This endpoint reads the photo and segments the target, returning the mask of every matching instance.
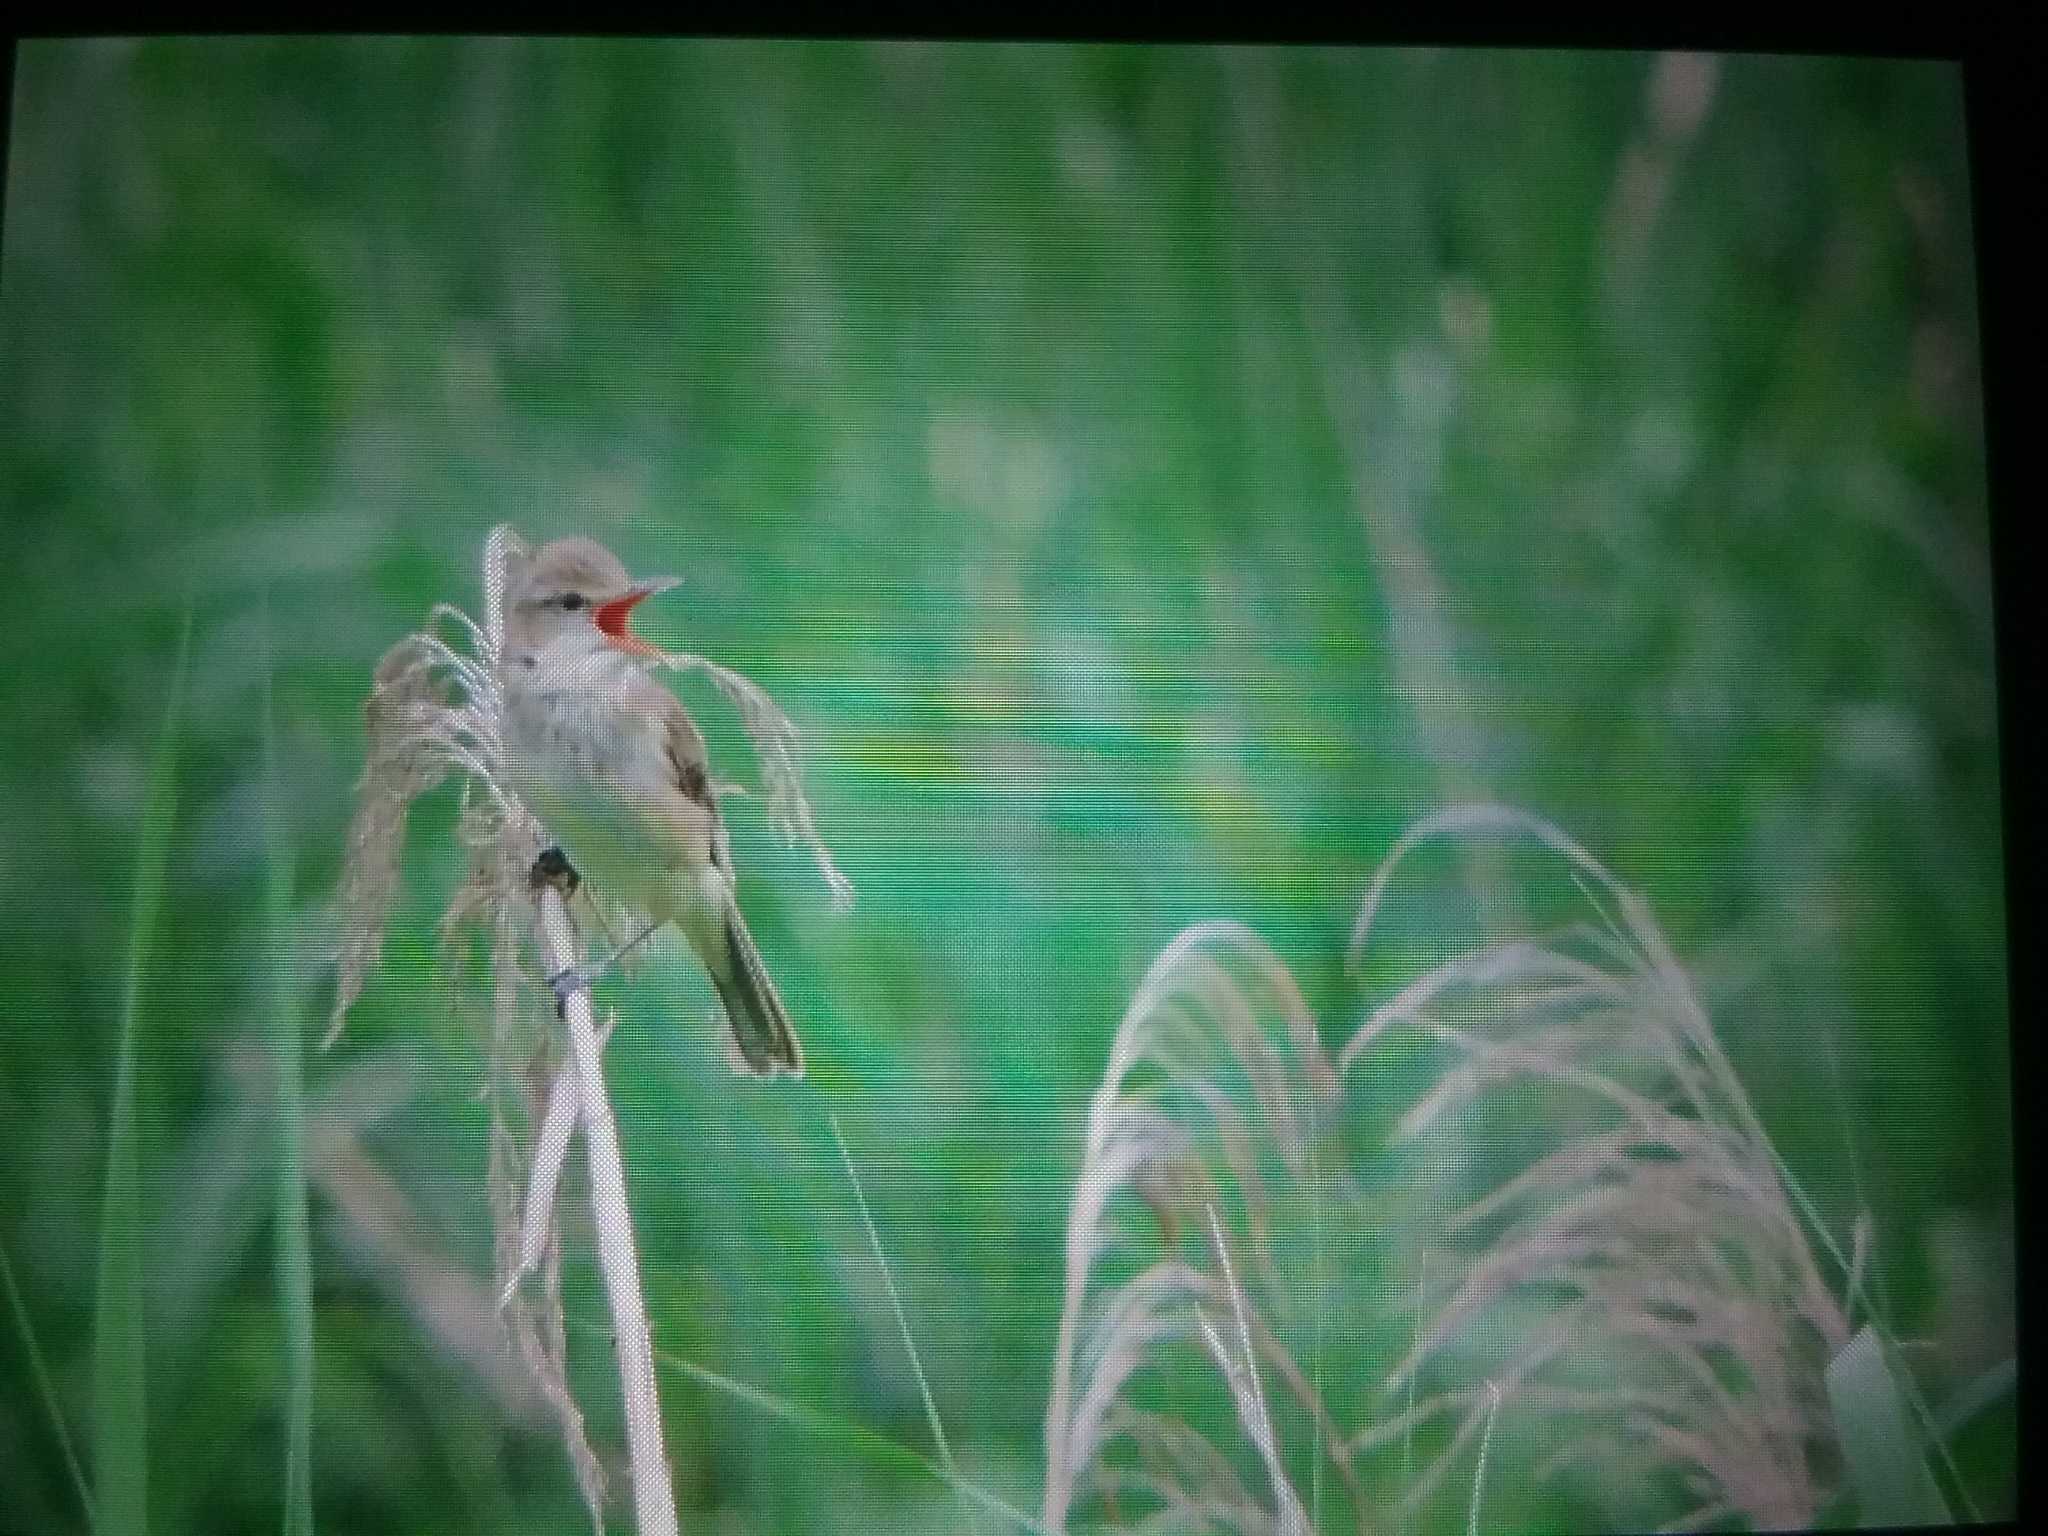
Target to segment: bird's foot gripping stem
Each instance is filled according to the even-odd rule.
[[[559,846],[550,846],[539,854],[530,872],[530,882],[535,889],[552,885],[567,899],[573,897],[580,885],[580,876]]]
[[[559,846],[550,846],[539,853],[528,876],[535,892],[552,886],[566,902],[575,895],[580,885],[580,877]],[[568,1000],[579,991],[587,989],[593,978],[571,965],[553,973],[545,978],[555,998],[558,1019],[564,1017]]]

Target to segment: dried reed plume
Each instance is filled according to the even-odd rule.
[[[543,978],[581,961],[583,947],[558,888],[533,877],[546,833],[505,785],[498,666],[508,568],[529,553],[510,528],[499,527],[485,545],[483,623],[444,603],[432,608],[427,629],[404,638],[381,660],[366,707],[367,749],[339,898],[342,935],[335,1006],[326,1042],[332,1045],[380,957],[384,925],[397,891],[407,814],[413,802],[453,773],[463,777],[460,835],[470,855],[469,877],[443,915],[441,955],[451,978],[461,971],[470,938],[481,938],[489,997],[485,1094],[492,1109],[488,1183],[493,1221],[495,1286],[508,1335],[555,1413],[595,1530],[603,1527],[604,1478],[568,1384],[556,1197],[574,1131],[584,1131],[600,1262],[610,1303],[626,1418],[637,1527],[646,1536],[662,1536],[677,1529],[622,1162],[600,1060],[603,1039],[586,991],[571,996],[564,1011],[566,1042],[553,1036],[553,995]],[[765,693],[745,678],[698,656],[669,655],[667,666],[703,671],[736,706],[757,753],[769,822],[788,842],[807,844],[840,908],[852,890],[817,834],[798,773],[796,729]],[[580,888],[592,916],[607,929],[620,928],[587,885]],[[539,1276],[539,1299],[524,1282]]]
[[[1560,830],[1524,812],[1462,807],[1421,822],[1393,848],[1367,891],[1350,945],[1355,964],[1374,936],[1391,883],[1416,848],[1431,839],[1513,833],[1535,838],[1578,884],[1589,918],[1543,938],[1484,943],[1415,977],[1328,1052],[1288,971],[1255,934],[1234,923],[1203,923],[1184,932],[1153,963],[1122,1021],[1091,1111],[1067,1229],[1065,1298],[1047,1417],[1046,1526],[1104,1516],[1121,1529],[1297,1533],[1476,1515],[1484,1463],[1513,1455],[1521,1483],[1560,1482],[1618,1524],[1798,1526],[1814,1522],[1841,1475],[1823,1370],[1850,1338],[1845,1311],[1823,1282],[1785,1174],[1689,983],[1643,904]],[[1507,1483],[1485,1472],[1489,1510]]]

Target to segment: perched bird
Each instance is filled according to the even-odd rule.
[[[709,773],[705,738],[677,698],[648,674],[648,663],[663,653],[627,629],[629,614],[644,598],[678,584],[674,577],[634,581],[614,555],[590,538],[575,537],[549,543],[508,568],[502,677],[505,701],[504,748],[510,786],[529,805],[581,875],[649,917],[649,926],[617,954],[667,922],[679,929],[704,966],[718,993],[740,1062],[754,1075],[803,1074],[803,1055],[788,1015],[737,905],[731,849]],[[596,977],[571,972],[550,980],[563,999]]]

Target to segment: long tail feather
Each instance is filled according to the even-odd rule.
[[[737,907],[729,905],[725,925],[724,964],[708,966],[726,1013],[734,1044],[746,1069],[761,1077],[781,1073],[799,1077],[803,1076],[803,1054],[786,1009]]]

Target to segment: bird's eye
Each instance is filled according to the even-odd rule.
[[[580,593],[571,592],[562,595],[559,601],[565,610],[574,611],[579,610],[585,606],[586,600]]]

